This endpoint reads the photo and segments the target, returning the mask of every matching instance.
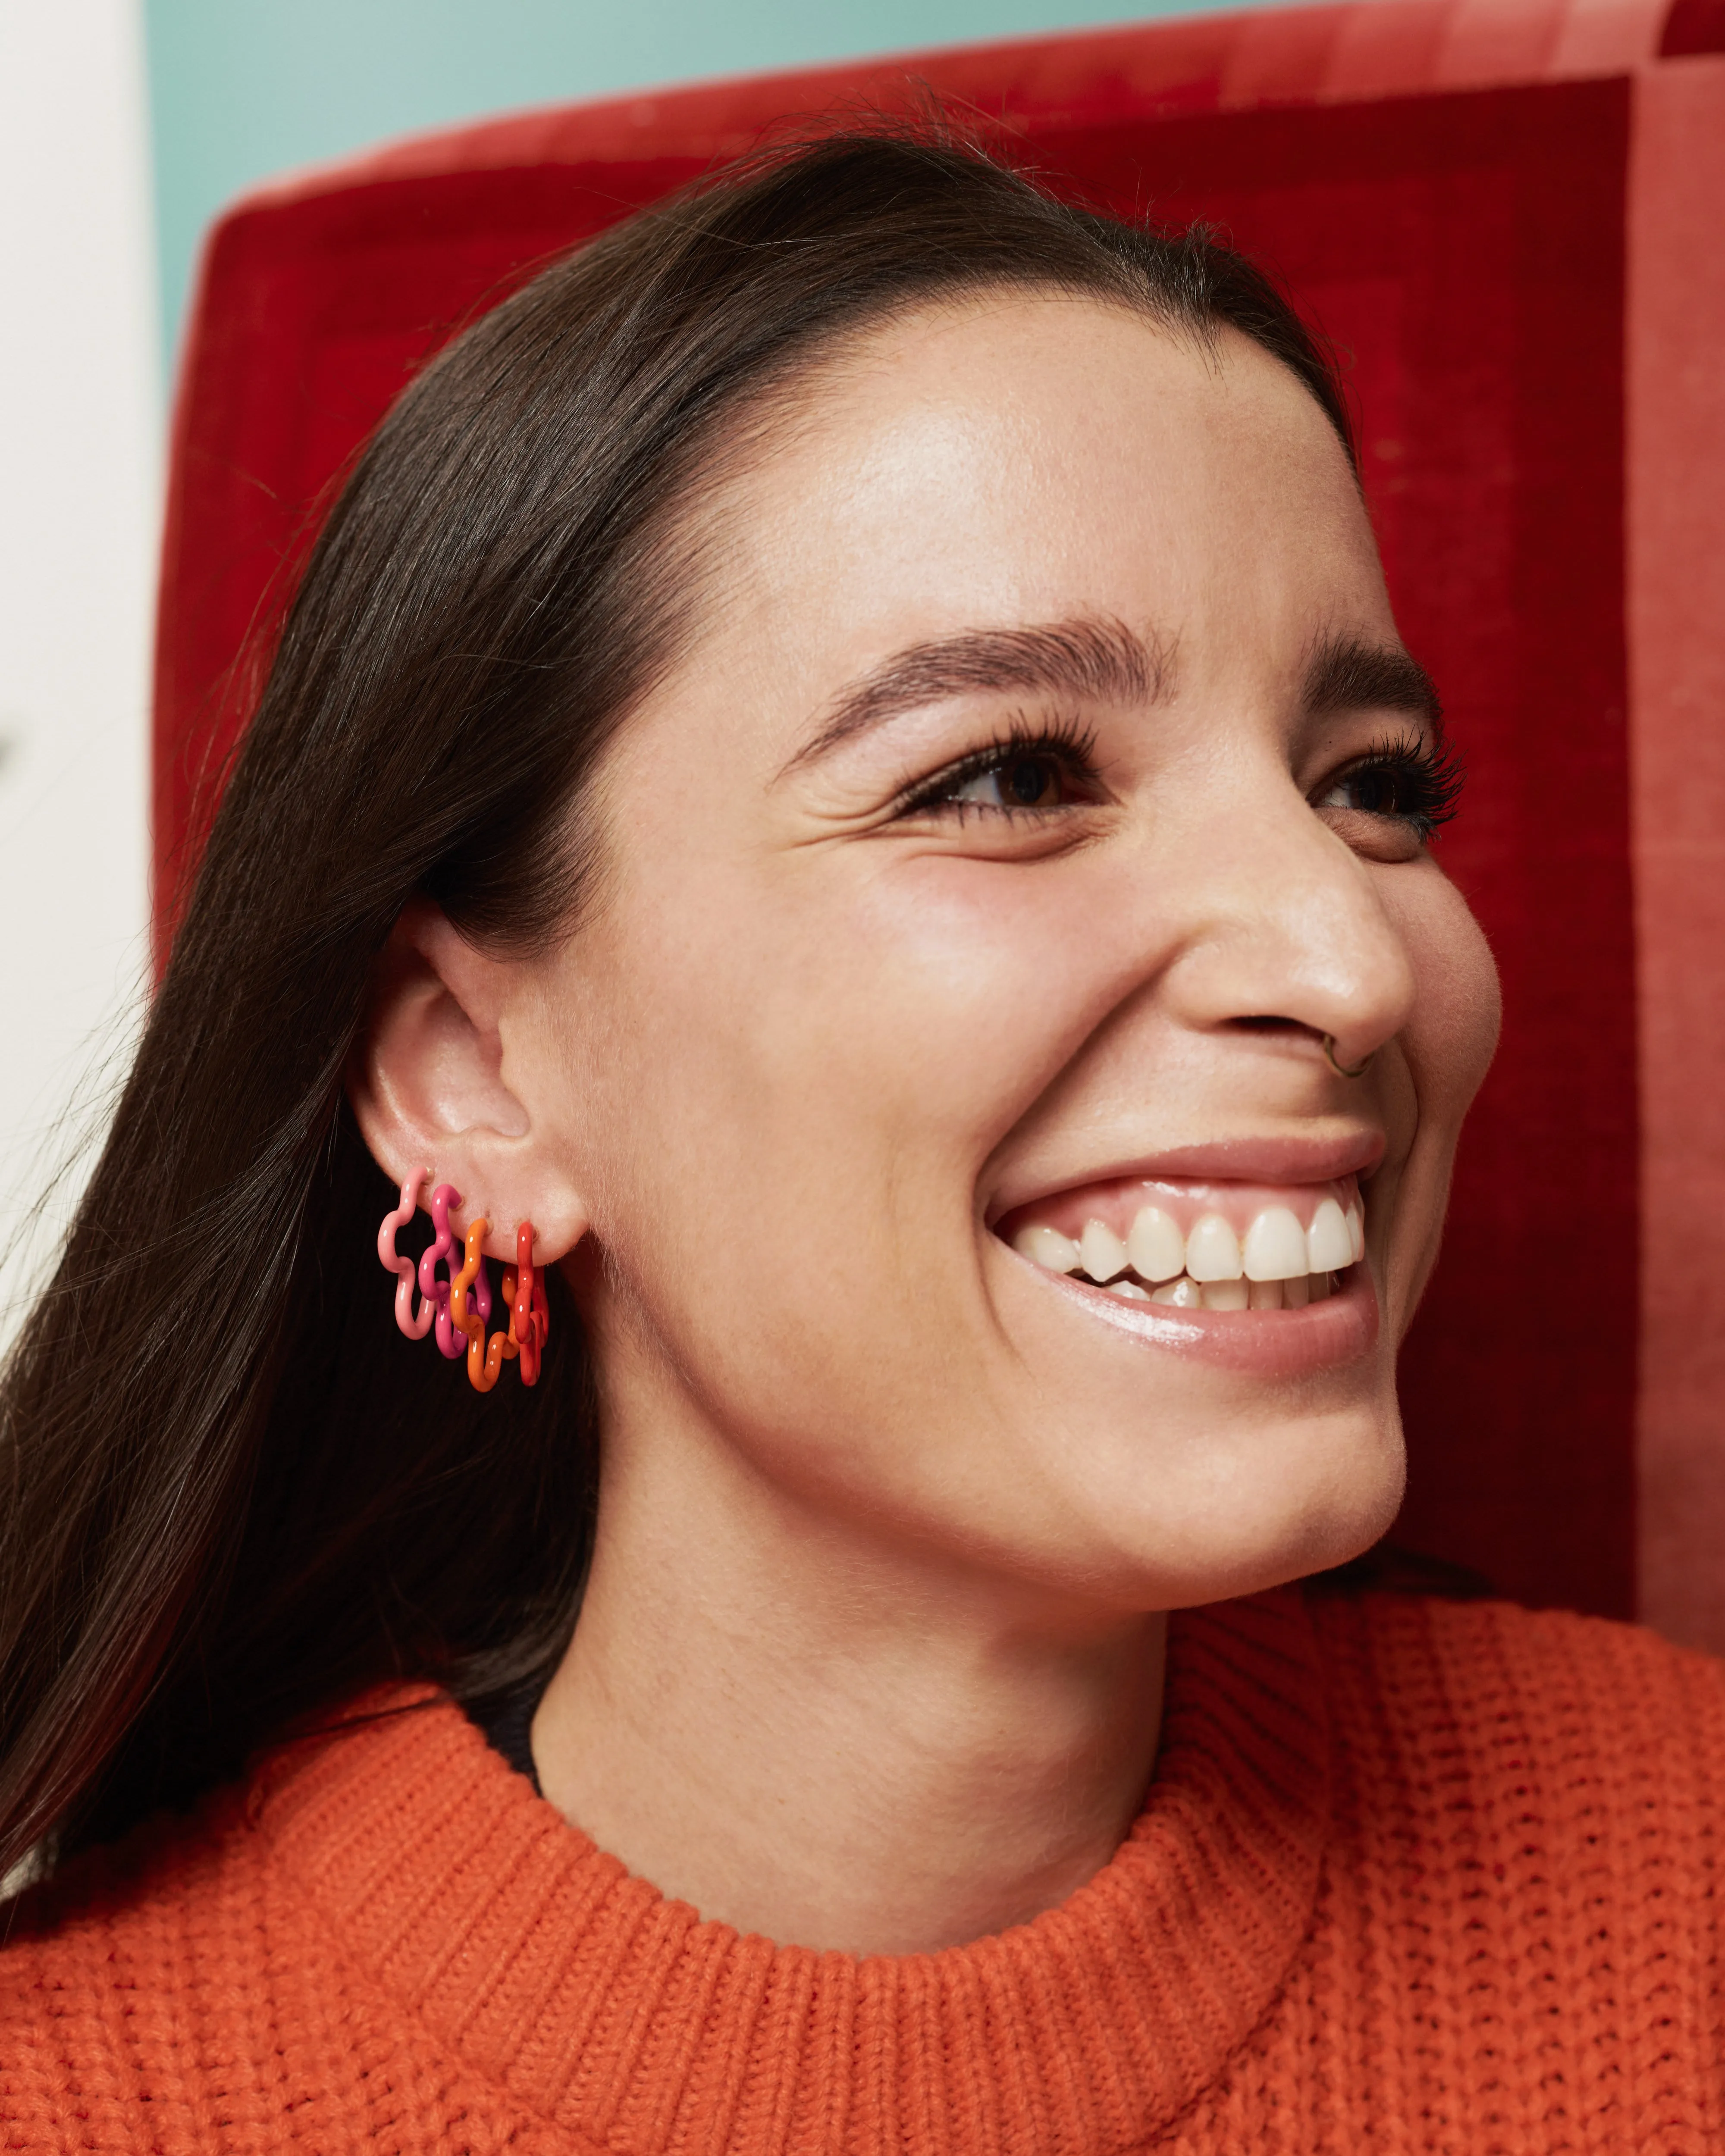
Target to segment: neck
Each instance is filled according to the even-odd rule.
[[[595,1556],[578,1629],[533,1722],[532,1745],[544,1794],[572,1822],[659,1889],[711,1917],[783,1943],[861,1954],[930,1952],[1004,1930],[1057,1905],[1110,1860],[1140,1808],[1154,1762],[1159,1727],[1165,1625],[1162,1617],[1034,1608],[976,1568],[904,1547],[865,1522],[838,1522],[759,1484],[719,1452],[655,1473],[626,1447],[609,1450]]]

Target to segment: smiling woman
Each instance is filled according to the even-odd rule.
[[[850,136],[728,173],[557,265],[459,340],[404,396],[359,463],[311,562],[221,812],[91,1204],[7,1379],[4,1852],[37,1866],[0,1971],[0,2111],[13,2147],[62,2146],[69,2107],[119,2147],[462,2147],[832,2152],[1709,2147],[1721,2128],[1713,1855],[1725,1693],[1714,1667],[1610,1625],[1310,1585],[1382,1535],[1402,1490],[1394,1356],[1436,1254],[1455,1145],[1497,1030],[1491,959],[1428,843],[1457,796],[1433,685],[1399,642],[1324,357],[1267,282],[1221,247],[1091,216],[959,146]],[[163,1319],[160,1279],[200,1326],[196,1354]],[[485,1257],[511,1263],[490,1341]],[[421,1207],[437,1232],[422,1256],[395,1244]]]

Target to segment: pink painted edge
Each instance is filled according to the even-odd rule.
[[[1642,1281],[1638,1443],[1640,1608],[1644,1617],[1671,1638],[1725,1654],[1725,255],[1719,209],[1725,202],[1725,57],[1666,61],[1635,82],[1629,198],[1626,410],[1632,841],[1636,891],[1642,1141]]]

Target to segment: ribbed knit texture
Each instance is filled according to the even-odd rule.
[[[1725,1671],[1626,1628],[1500,1607],[1283,1593],[1185,1615],[1173,1627],[1166,1735],[1147,1808],[1113,1861],[1061,1907],[1019,1930],[933,1956],[863,1960],[770,1946],[670,1903],[562,1821],[446,1700],[403,1693],[338,1734],[284,1748],[192,1821],[157,1825],[25,1898],[0,1964],[0,2148],[39,2151],[628,2152],[628,2156],[1117,2156],[1149,2148],[1220,2156],[1588,2151],[1684,2156],[1725,2149],[1716,1876],[1725,1773]]]

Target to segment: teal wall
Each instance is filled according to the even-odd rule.
[[[144,0],[154,154],[163,335],[172,352],[202,232],[226,200],[264,176],[398,134],[511,107],[599,95],[639,85],[1197,10],[1190,0]]]

